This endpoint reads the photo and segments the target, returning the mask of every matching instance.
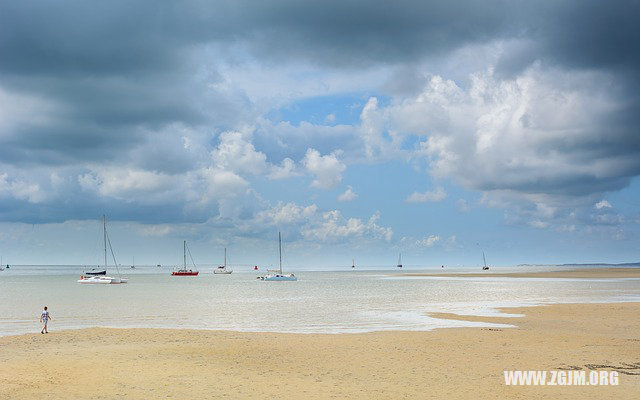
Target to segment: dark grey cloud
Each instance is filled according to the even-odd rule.
[[[154,7],[154,2],[142,2],[132,3],[120,1],[93,4],[80,1],[33,1],[19,3],[3,1],[0,50],[13,57],[3,57],[0,66],[4,72],[22,75],[70,75],[75,74],[88,77],[102,75],[139,74],[149,70],[168,69],[179,65],[181,46],[177,46],[169,40],[176,32],[171,28],[175,19],[170,2]],[[169,24],[164,24],[165,16]]]
[[[335,67],[359,67],[387,63],[410,62],[446,54],[465,45],[503,39],[526,39],[529,44],[523,50],[519,47],[505,55],[502,66],[510,70],[524,68],[536,59],[547,60],[573,68],[625,68],[635,77],[640,56],[633,49],[640,36],[636,21],[639,11],[638,3],[630,1],[607,4],[597,1],[542,2],[486,1],[404,1],[396,2],[344,1],[303,2],[288,0],[223,2],[189,1],[180,3],[147,1],[134,2],[118,1],[96,4],[79,1],[2,2],[0,11],[0,86],[12,92],[34,94],[61,104],[68,120],[105,126],[161,125],[177,121],[193,124],[207,124],[228,127],[241,119],[230,117],[248,106],[205,87],[216,80],[216,59],[207,59],[201,50],[210,43],[227,49],[239,44],[250,50],[260,61],[275,63],[301,60]],[[206,66],[207,76],[202,76],[202,66]]]
[[[268,58],[276,56],[286,58],[293,54],[322,64],[334,66],[346,66],[351,65],[360,67],[380,63],[391,63],[420,60],[427,56],[440,55],[467,43],[478,43],[500,35],[510,26],[508,1],[491,0],[458,2],[436,1],[401,1],[392,3],[386,2],[354,1],[306,2],[285,1],[264,2],[249,15],[254,34],[253,50],[262,56]]]
[[[640,31],[636,23],[640,7],[636,1],[605,3],[598,1],[541,1],[537,2],[496,0],[484,1],[400,1],[396,2],[346,1],[304,2],[289,0],[273,0],[261,2],[246,1],[224,2],[205,1],[167,2],[140,1],[135,3],[120,1],[96,4],[77,1],[5,2],[1,7],[0,52],[11,56],[0,59],[0,70],[4,73],[24,74],[105,76],[140,75],[152,71],[174,71],[183,67],[195,47],[212,43],[231,45],[243,43],[262,59],[286,60],[304,58],[314,62],[336,66],[352,64],[387,63],[417,60],[449,52],[466,44],[481,43],[496,39],[527,39],[533,42],[526,57],[548,58],[572,67],[608,67],[636,65],[640,56],[633,49]]]
[[[288,0],[262,1],[188,1],[179,3],[146,1],[132,2],[119,1],[97,4],[76,1],[4,3],[2,7],[3,23],[0,50],[14,56],[0,61],[0,68],[14,73],[47,74],[52,72],[108,75],[141,72],[165,68],[172,69],[179,65],[190,47],[214,41],[247,41],[255,51],[264,56],[275,55],[286,57],[302,55],[331,64],[343,64],[348,61],[360,64],[367,60],[374,62],[422,58],[427,53],[446,51],[466,42],[480,42],[500,34],[505,25],[509,24],[509,2],[499,0],[454,2],[442,1],[404,1],[394,2],[344,1],[304,2]]]
[[[513,29],[502,37],[519,41],[518,45],[512,46],[502,57],[497,66],[497,72],[510,76],[519,73],[536,61],[571,70],[598,70],[611,72],[629,88],[627,96],[633,97],[640,83],[640,53],[635,49],[640,39],[640,27],[637,22],[640,17],[640,3],[632,0],[610,2],[573,0],[560,2],[554,1],[526,2],[512,3]]]
[[[245,59],[272,67],[299,62],[337,70],[354,70],[384,65],[409,65],[433,58],[444,57],[463,47],[498,41],[513,43],[501,57],[497,69],[504,75],[516,75],[536,62],[566,71],[600,71],[608,75],[619,100],[617,110],[597,121],[600,131],[586,141],[572,142],[561,137],[546,144],[580,163],[588,163],[591,155],[598,159],[629,157],[640,154],[638,129],[640,110],[639,88],[640,54],[635,48],[640,40],[640,1],[535,1],[410,1],[382,2],[338,0],[309,2],[291,0],[253,1],[113,1],[103,2],[61,1],[0,2],[0,95],[7,99],[28,98],[33,104],[25,116],[0,122],[0,174],[6,165],[23,167],[81,165],[91,162],[134,166],[169,173],[183,173],[199,163],[180,150],[180,140],[167,139],[166,132],[182,128],[211,134],[255,122],[253,106],[242,92],[215,88],[222,78],[218,73],[218,63],[240,63]],[[639,173],[637,164],[632,164],[603,178],[590,176],[553,179],[502,186],[504,182],[495,183],[497,189],[544,191],[568,190],[577,194],[618,189]],[[420,75],[396,80],[392,92],[412,93],[411,82],[422,82]],[[322,138],[311,128],[308,133],[292,140],[298,153],[306,151],[307,137]],[[0,219],[17,218],[19,204],[6,204]],[[269,129],[258,130],[257,141],[269,143]],[[347,137],[344,141],[355,147],[348,134],[336,129],[325,134]],[[99,199],[80,194],[87,202],[101,206]],[[324,152],[333,151],[332,145],[313,144]],[[144,212],[129,203],[136,216]],[[49,212],[42,204],[38,216]],[[283,151],[276,159],[295,153]],[[9,105],[20,109],[20,101]]]
[[[218,214],[218,206],[215,201],[209,202],[205,205],[196,207],[186,207],[182,193],[190,189],[185,177],[176,187],[166,187],[144,193],[128,193],[125,188],[120,194],[119,191],[103,193],[83,185],[82,177],[91,176],[98,180],[97,184],[101,185],[110,177],[98,176],[90,170],[83,168],[64,167],[53,169],[46,167],[37,167],[30,170],[21,168],[0,170],[0,221],[32,223],[33,224],[63,222],[69,220],[95,219],[99,215],[106,213],[114,220],[137,221],[144,223],[155,223],[159,221],[167,223],[188,222],[201,223]],[[198,188],[202,186],[199,182],[194,182],[191,186]],[[163,190],[168,194],[157,193]]]
[[[522,18],[527,27],[523,33],[540,44],[540,53],[568,67],[581,68],[608,68],[633,70],[640,62],[640,52],[635,50],[640,39],[640,27],[637,22],[640,17],[640,2],[632,0],[626,0],[611,2],[573,0],[573,1],[526,2],[522,4]]]
[[[199,128],[222,129],[232,126],[242,119],[248,107],[243,97],[217,93],[207,86],[218,79],[214,67],[208,68],[195,49],[215,35],[216,23],[209,29],[197,3],[192,7],[178,7],[174,4],[113,2],[101,4],[91,4],[80,1],[45,2],[3,3],[0,8],[0,89],[10,98],[24,96],[34,99],[38,104],[31,110],[35,118],[8,124],[11,129],[0,134],[0,157],[5,163],[70,164],[99,160],[106,162],[131,162],[129,150],[146,143],[153,143],[152,133],[176,122]],[[46,123],[38,123],[41,116],[46,116]]]
[[[141,143],[143,139],[133,131],[125,130],[121,128],[111,129],[93,124],[70,123],[69,121],[64,121],[54,126],[46,127],[22,127],[12,132],[10,136],[1,141],[2,147],[0,154],[3,163],[21,166],[40,165],[67,165],[82,162],[108,162],[119,159],[130,147]]]
[[[16,200],[3,201],[0,207],[0,220],[7,222],[19,222],[31,224],[56,223],[72,220],[89,220],[96,219],[104,213],[108,214],[112,220],[127,221],[133,221],[152,224],[160,222],[165,223],[202,223],[218,213],[218,209],[210,209],[205,212],[187,212],[178,204],[146,205],[120,201],[107,200],[94,196],[85,196],[59,202],[49,202],[25,207],[24,202]]]

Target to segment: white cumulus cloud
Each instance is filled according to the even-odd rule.
[[[47,193],[44,192],[38,183],[29,182],[18,179],[8,180],[8,174],[2,173],[0,176],[0,196],[5,195],[3,196],[11,197],[22,200],[25,200],[30,203],[40,203],[44,201],[48,198]]]
[[[357,218],[344,218],[339,210],[333,210],[322,213],[321,219],[311,226],[303,229],[302,233],[305,238],[324,242],[328,242],[358,237],[367,236],[377,239],[382,239],[388,241],[392,239],[393,232],[391,228],[378,225],[379,213],[372,215],[367,222]]]
[[[267,222],[277,224],[288,224],[305,222],[315,217],[318,207],[314,204],[305,207],[292,203],[280,203],[271,209],[260,211],[257,215],[257,222],[262,223]]]
[[[273,180],[290,178],[291,177],[300,175],[300,172],[297,170],[295,162],[291,158],[286,158],[282,160],[281,165],[271,165],[269,175],[268,173],[268,178]]]
[[[420,246],[428,247],[432,247],[433,246],[441,240],[440,236],[436,235],[431,235],[429,236],[419,240],[417,244]]]
[[[595,208],[598,209],[608,208],[612,208],[612,205],[606,200],[601,200],[595,204]]]
[[[330,189],[338,185],[342,180],[342,174],[346,169],[345,164],[338,160],[337,155],[334,153],[322,156],[317,150],[310,148],[309,147],[302,162],[308,172],[312,174],[315,178],[310,186],[323,189]]]
[[[438,202],[444,200],[447,196],[446,191],[441,187],[439,187],[434,190],[421,193],[417,192],[413,193],[407,197],[406,201],[410,203]]]
[[[96,192],[103,196],[131,201],[138,200],[145,202],[164,193],[171,192],[179,185],[179,180],[174,176],[154,171],[150,171],[128,167],[101,167],[95,168],[90,172],[83,174],[78,177],[78,181],[83,189]]]
[[[140,235],[145,236],[165,236],[171,233],[173,229],[172,229],[171,225],[163,224],[159,224],[158,225],[142,226],[139,230]]]
[[[264,173],[267,168],[266,155],[256,150],[247,135],[240,132],[225,132],[220,135],[220,142],[216,149],[212,151],[212,158],[217,166],[221,169],[228,170],[239,173],[259,174]]]
[[[291,202],[289,203],[279,203],[275,206],[261,211],[256,214],[255,223],[260,226],[276,226],[291,229],[301,234],[304,239],[313,242],[323,242],[332,243],[338,241],[378,240],[391,241],[394,231],[389,227],[381,226],[378,222],[381,216],[377,211],[368,220],[352,217],[346,217],[338,210],[321,211],[316,204],[302,206]]]
[[[568,73],[534,65],[518,76],[509,79],[496,77],[491,69],[471,75],[469,87],[458,86],[456,82],[437,76],[432,77],[420,95],[391,106],[388,112],[395,122],[397,129],[416,132],[428,136],[421,144],[415,156],[427,158],[433,176],[453,178],[468,189],[494,192],[501,190],[521,194],[537,193],[549,195],[583,196],[623,185],[629,181],[622,178],[639,168],[640,161],[630,160],[631,155],[624,152],[621,144],[628,140],[626,131],[613,131],[609,150],[601,147],[601,133],[611,112],[622,108],[607,85],[608,79],[596,72]],[[620,157],[611,157],[610,151],[620,151]]]
[[[347,202],[355,200],[358,196],[353,190],[352,186],[348,186],[345,192],[339,195],[338,197],[338,201],[343,202]]]

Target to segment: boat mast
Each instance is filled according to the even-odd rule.
[[[226,270],[226,246],[224,249],[224,266]]]
[[[484,266],[486,269],[486,260],[484,250],[483,252],[483,258]]]
[[[104,213],[103,216],[103,232],[104,252],[104,264],[106,270],[107,264],[107,248],[106,229],[106,217]]]
[[[184,240],[183,243],[183,267],[185,271],[186,269],[186,240]]]
[[[279,269],[281,275],[282,273],[282,263],[281,246],[281,234],[279,231]]]

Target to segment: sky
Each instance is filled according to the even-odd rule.
[[[480,266],[484,250],[491,265],[640,262],[640,23],[639,1],[356,1],[241,0],[231,1],[42,1],[0,2],[0,253],[7,264],[83,264],[100,262],[101,216],[105,214],[118,263],[170,264],[182,261],[182,240],[187,240],[196,263],[220,263],[226,246],[231,264],[277,264],[277,232],[283,235],[285,265],[296,268],[360,265],[394,266],[400,252],[407,267]]]

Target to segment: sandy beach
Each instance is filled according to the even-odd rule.
[[[592,268],[588,269],[584,268],[582,269],[532,272],[510,272],[506,273],[500,272],[495,272],[491,270],[474,273],[452,273],[448,272],[438,273],[403,273],[402,276],[446,277],[502,277],[525,278],[582,278],[587,279],[610,278],[640,278],[640,268]]]
[[[366,399],[491,398],[594,398],[633,399],[640,391],[640,303],[570,304],[508,309],[510,313],[525,314],[522,318],[463,317],[446,314],[434,315],[441,318],[459,318],[516,324],[516,328],[470,328],[442,329],[425,332],[379,332],[360,334],[321,335],[149,329],[114,329],[98,328],[4,337],[0,338],[0,399],[75,399],[228,398],[232,399],[293,398],[323,399],[336,398]],[[594,369],[619,371],[619,386],[504,386],[503,370],[518,370]]]

